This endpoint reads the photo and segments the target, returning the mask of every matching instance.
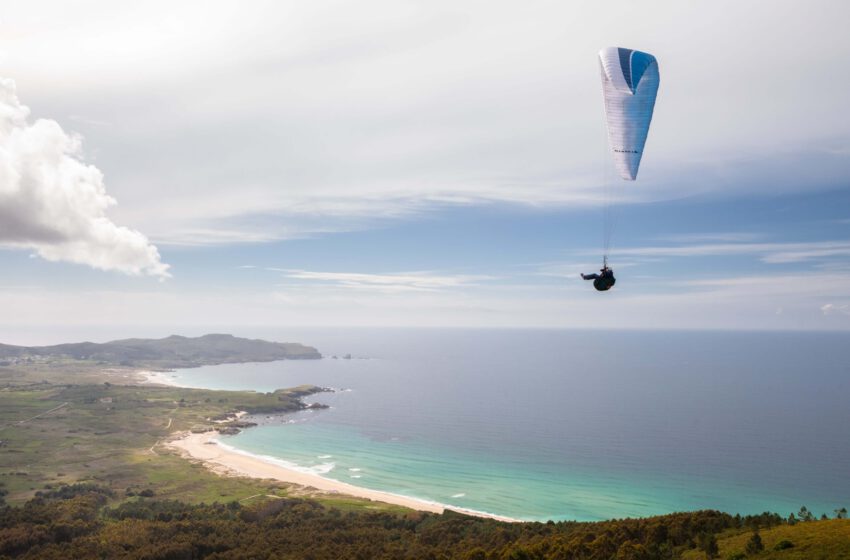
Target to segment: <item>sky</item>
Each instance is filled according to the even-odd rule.
[[[73,339],[126,336],[269,326],[563,327],[568,328],[850,330],[850,112],[845,109],[850,80],[849,4],[841,1],[582,2],[414,1],[67,2],[0,2],[0,341],[46,343],[48,329],[63,329]],[[656,109],[637,182],[616,178],[606,142],[597,52],[608,45],[652,52],[659,61],[661,81]],[[613,190],[615,225],[611,261],[619,282],[609,293],[597,293],[578,274],[600,268],[605,190]]]

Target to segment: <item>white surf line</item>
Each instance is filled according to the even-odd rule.
[[[314,472],[299,471],[297,466],[284,459],[280,459],[266,455],[258,455],[221,442],[216,435],[188,434],[171,442],[171,444],[206,464],[218,464],[237,476],[247,476],[253,478],[271,478],[308,488],[312,488],[332,494],[341,494],[386,503],[398,505],[412,509],[437,513],[442,513],[446,510],[513,523],[522,522],[522,520],[485,511],[455,506],[422,498],[356,485]],[[201,454],[196,454],[190,447],[185,445],[188,440],[200,440],[215,441],[218,449],[214,454],[237,455],[257,462],[265,466],[296,474],[295,479],[288,476],[281,477],[278,473],[257,473],[254,468],[235,465],[222,456],[209,456],[206,450]]]

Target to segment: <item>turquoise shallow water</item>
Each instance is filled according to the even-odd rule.
[[[676,333],[582,333],[571,331],[318,330],[298,332],[262,333],[264,337],[315,344],[326,356],[352,354],[355,359],[227,365],[177,371],[175,380],[190,386],[268,390],[310,382],[346,390],[314,397],[333,408],[281,417],[259,417],[261,425],[224,441],[241,450],[277,458],[329,478],[455,506],[524,519],[600,519],[710,508],[743,513],[796,511],[803,503],[819,514],[850,503],[850,415],[848,411],[850,348],[847,335]]]

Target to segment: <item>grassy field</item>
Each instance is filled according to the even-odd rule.
[[[156,497],[178,499],[190,503],[239,500],[257,500],[303,492],[280,482],[217,476],[199,465],[178,456],[159,444],[176,431],[211,426],[211,418],[239,410],[254,412],[282,412],[299,408],[298,388],[270,393],[194,389],[132,385],[139,377],[130,370],[104,370],[95,364],[68,361],[0,369],[0,483],[9,493],[5,499],[11,503],[21,503],[34,496],[35,492],[64,483],[92,482],[112,488],[122,500],[149,489]],[[344,509],[364,507],[398,510],[395,506],[381,506],[365,501],[324,496],[322,501],[337,502]]]
[[[761,553],[746,555],[746,559],[813,560],[850,560],[850,519],[831,519],[797,523],[797,525],[782,525],[767,529],[763,529],[759,532],[765,549]],[[729,534],[718,536],[719,558],[728,559],[745,552],[747,542],[752,536],[752,531],[734,531]],[[683,560],[702,560],[706,558],[703,552],[692,550],[683,554]],[[777,550],[777,545],[783,541],[791,542],[792,547]]]

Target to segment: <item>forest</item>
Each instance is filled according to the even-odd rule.
[[[115,492],[93,484],[75,484],[43,491],[20,507],[4,506],[0,511],[0,558],[45,559],[89,558],[202,559],[409,559],[530,560],[534,559],[643,560],[679,557],[683,552],[704,549],[709,552],[717,535],[727,531],[751,531],[773,527],[783,523],[782,517],[771,513],[744,517],[712,511],[681,513],[642,519],[627,519],[588,523],[577,522],[509,523],[452,513],[442,514],[345,511],[310,500],[294,498],[271,499],[248,506],[238,503],[188,504],[177,501],[140,498],[112,507],[107,505]]]

